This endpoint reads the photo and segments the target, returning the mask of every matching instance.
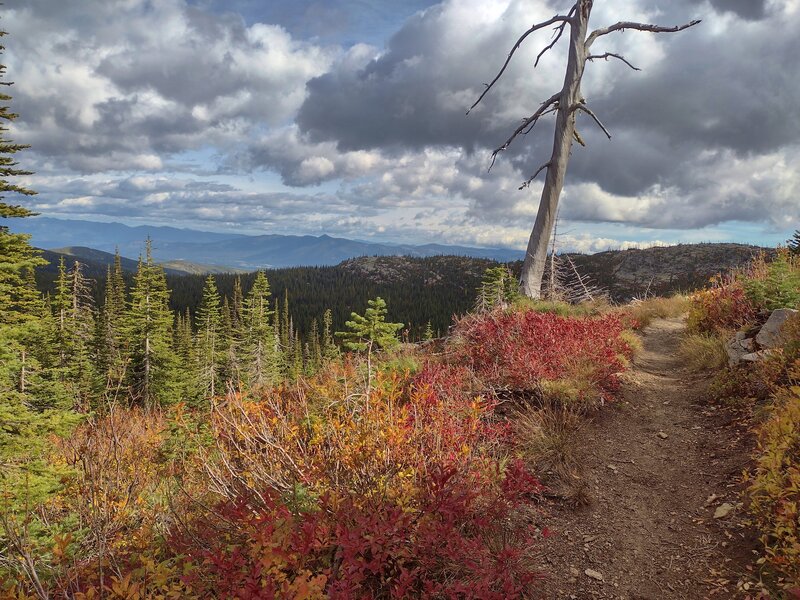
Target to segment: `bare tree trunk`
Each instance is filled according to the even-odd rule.
[[[571,22],[569,55],[563,88],[559,96],[552,154],[547,167],[547,173],[534,226],[529,241],[521,273],[520,292],[529,298],[539,298],[541,294],[542,280],[546,264],[547,252],[552,231],[555,223],[560,195],[562,191],[571,149],[575,133],[576,106],[581,103],[580,85],[586,61],[586,53],[585,42],[592,5],[592,0],[580,0]]]
[[[633,30],[655,33],[673,33],[698,25],[699,20],[672,27],[625,21],[595,30],[587,36],[589,20],[594,0],[576,0],[566,15],[556,15],[550,19],[533,25],[521,35],[512,48],[499,72],[469,109],[467,115],[481,102],[502,76],[516,52],[529,35],[555,24],[553,39],[537,56],[534,68],[546,52],[552,49],[560,39],[566,27],[570,27],[570,41],[568,62],[562,89],[541,104],[532,115],[524,119],[503,145],[493,151],[490,169],[499,153],[506,150],[519,135],[529,133],[544,114],[557,113],[552,154],[549,161],[538,168],[519,189],[527,188],[542,171],[547,171],[536,219],[529,241],[521,275],[520,293],[532,298],[540,298],[549,242],[557,216],[558,203],[563,186],[573,140],[585,145],[575,129],[576,114],[580,110],[590,117],[610,140],[611,135],[595,114],[586,104],[581,94],[580,84],[587,61],[617,59],[632,69],[638,71],[624,56],[614,53],[590,54],[590,48],[597,39],[612,33]]]

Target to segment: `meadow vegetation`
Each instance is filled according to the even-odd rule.
[[[754,421],[757,440],[753,468],[746,475],[747,487],[744,499],[754,524],[760,532],[764,554],[760,561],[764,576],[790,595],[800,588],[800,428],[800,312],[790,317],[782,329],[782,342],[759,361],[728,367],[725,345],[737,331],[751,330],[764,322],[772,310],[783,308],[800,309],[800,257],[791,247],[779,250],[775,259],[770,261],[761,256],[746,268],[725,277],[716,278],[709,289],[694,294],[688,319],[690,330],[682,349],[689,362],[697,368],[715,368],[718,372],[710,388],[712,400],[736,405],[761,416]]]
[[[314,344],[313,363],[288,361],[290,319],[279,318],[269,304],[266,278],[241,300],[241,327],[230,327],[231,302],[220,302],[211,278],[197,319],[157,312],[157,354],[138,356],[136,340],[144,335],[124,315],[140,309],[144,283],[162,311],[169,293],[157,268],[145,260],[135,289],[88,311],[99,324],[120,318],[109,345],[83,345],[70,311],[59,329],[59,298],[38,300],[37,313],[65,337],[65,366],[84,365],[68,375],[40,370],[74,405],[57,405],[63,426],[12,432],[5,447],[0,512],[0,590],[12,598],[354,598],[358,597],[509,598],[534,594],[541,571],[536,542],[549,533],[538,517],[543,475],[570,473],[569,444],[583,414],[614,400],[632,352],[621,315],[597,308],[559,308],[500,302],[457,320],[448,338],[419,345],[398,343],[399,324],[387,323],[387,304],[376,298],[363,316],[355,313],[340,336],[349,352],[342,353],[327,332]],[[79,378],[95,362],[103,366],[101,381],[117,381],[116,394],[97,392],[96,378]],[[19,345],[5,382],[31,398],[31,389],[19,390],[23,345]],[[149,380],[141,368],[128,375],[110,359],[152,363]],[[64,299],[76,293],[66,270],[62,270]],[[98,361],[92,353],[115,347],[117,352]],[[186,370],[174,369],[184,356]]]

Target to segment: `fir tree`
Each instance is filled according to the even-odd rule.
[[[478,296],[476,304],[476,309],[480,311],[485,310],[490,310],[496,307],[506,307],[516,299],[519,295],[517,281],[507,266],[503,265],[497,265],[499,266],[487,268],[484,274],[481,285],[478,290]]]
[[[312,373],[319,369],[323,362],[322,346],[319,333],[319,329],[317,321],[315,317],[312,321],[311,330],[310,342],[308,345],[308,358],[309,372]]]
[[[113,393],[120,388],[125,378],[128,358],[127,351],[127,341],[124,335],[124,325],[126,310],[126,296],[127,292],[121,264],[121,256],[116,249],[113,267],[107,269],[105,291],[102,308],[99,319],[100,323],[97,345],[98,361],[98,368],[105,383],[106,390]]]
[[[234,319],[234,312],[233,307],[226,296],[223,301],[220,334],[220,381],[225,384],[233,384],[235,388],[239,388],[240,368],[238,352],[240,341],[237,337],[237,332],[233,325]]]
[[[233,287],[232,297],[230,305],[230,311],[231,329],[236,335],[240,335],[243,325],[243,317],[244,303],[241,280],[241,278],[238,274],[234,280]]]
[[[53,434],[66,434],[79,418],[71,411],[65,394],[53,372],[54,357],[52,352],[55,330],[52,316],[36,288],[33,269],[46,263],[28,242],[30,236],[10,233],[8,227],[0,224],[0,466],[0,508],[4,513],[4,525],[14,524],[14,512],[33,505],[58,488],[61,476],[44,458]],[[28,147],[7,139],[8,125],[18,116],[11,112],[9,95],[0,93],[0,219],[30,216],[32,212],[20,206],[6,203],[8,194],[31,196],[36,192],[11,180],[31,173],[17,168],[14,154]],[[8,548],[5,530],[0,530],[0,546]],[[0,80],[5,75],[6,67],[0,64]],[[10,82],[0,81],[0,85],[11,86]]]
[[[289,351],[292,340],[290,324],[288,290],[284,290],[284,297],[280,312],[280,345],[285,356],[286,363],[290,363],[289,356]]]
[[[348,331],[335,333],[343,339],[343,345],[348,349],[356,351],[370,351],[375,347],[389,349],[396,347],[400,342],[396,334],[403,327],[403,323],[394,323],[386,322],[387,309],[386,302],[378,296],[375,300],[368,300],[368,307],[363,316],[351,312],[351,320],[345,323]]]
[[[88,410],[96,385],[96,374],[95,367],[96,357],[93,339],[95,324],[95,308],[89,280],[84,276],[82,264],[76,261],[69,275],[69,304],[65,322],[60,323],[61,334],[66,336],[67,363],[61,366],[66,369],[66,380],[77,405]]]
[[[796,230],[791,239],[787,240],[787,245],[789,249],[793,254],[800,255],[800,230]]]
[[[244,322],[245,328],[244,341],[247,377],[250,385],[256,387],[270,384],[275,382],[279,375],[277,355],[277,341],[275,331],[270,322],[270,318],[273,313],[270,307],[270,298],[271,294],[268,280],[263,272],[259,272],[249,293],[244,303]]]
[[[330,309],[326,309],[323,315],[323,326],[321,344],[321,349],[323,360],[332,360],[340,355],[339,349],[334,340],[332,332],[332,313]]]
[[[197,312],[196,324],[197,334],[197,340],[195,347],[198,369],[198,381],[200,385],[200,392],[203,397],[214,397],[219,391],[219,384],[221,365],[221,344],[220,340],[222,319],[219,296],[214,276],[209,275],[206,280],[200,305]]]
[[[426,341],[430,341],[434,339],[434,332],[432,326],[431,321],[429,320],[426,325],[425,332],[424,330],[423,340]]]
[[[173,318],[169,308],[169,294],[163,269],[153,261],[151,240],[147,239],[145,259],[140,258],[125,324],[125,332],[130,344],[130,362],[129,377],[132,400],[148,408],[177,399],[177,360],[171,345]]]

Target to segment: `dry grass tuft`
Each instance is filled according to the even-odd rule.
[[[576,467],[574,453],[574,438],[582,423],[580,416],[570,409],[552,403],[540,408],[525,406],[518,409],[512,417],[517,448],[522,458],[535,469],[537,473],[544,475],[551,474],[557,479],[566,481],[573,475]]]
[[[640,336],[634,332],[630,330],[625,330],[619,335],[628,345],[631,349],[634,358],[639,355],[643,348],[643,343]]]
[[[680,295],[676,295],[668,298],[662,297],[658,297],[634,303],[629,306],[631,316],[639,323],[639,327],[643,328],[647,326],[656,318],[672,318],[680,316],[688,312],[691,302],[688,296]]]
[[[728,358],[724,339],[721,335],[697,334],[687,334],[681,342],[679,354],[692,371],[714,370],[723,368],[728,363]]]

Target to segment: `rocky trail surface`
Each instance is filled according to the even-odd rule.
[[[587,503],[577,506],[561,498],[545,504],[543,522],[554,533],[542,541],[541,556],[542,570],[549,574],[542,584],[542,599],[665,599],[740,598],[755,597],[757,574],[754,568],[756,539],[743,523],[744,517],[739,498],[741,474],[747,465],[752,439],[731,410],[712,406],[704,399],[709,377],[688,372],[677,354],[685,327],[682,319],[659,319],[643,332],[643,347],[624,386],[623,400],[603,409],[575,435],[576,462]]]

